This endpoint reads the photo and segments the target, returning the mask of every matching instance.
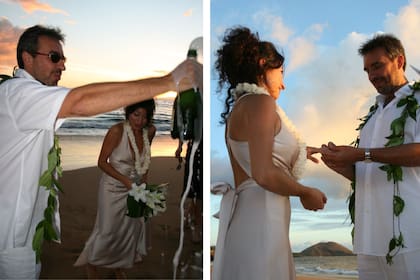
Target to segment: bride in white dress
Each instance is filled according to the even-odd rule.
[[[290,209],[289,196],[298,196],[304,208],[311,210],[323,209],[327,197],[317,189],[304,186],[297,181],[307,158],[317,162],[312,155],[313,151],[305,146],[294,127],[276,102],[281,90],[285,88],[283,82],[283,56],[278,53],[273,44],[262,41],[247,28],[240,27],[227,30],[222,45],[217,52],[217,59],[215,67],[219,75],[219,88],[228,87],[225,110],[222,114],[222,120],[226,125],[226,142],[234,176],[235,188],[223,183],[213,184],[212,193],[223,193],[219,217],[219,230],[214,263],[213,280],[256,279],[295,279],[295,272],[289,239]]]

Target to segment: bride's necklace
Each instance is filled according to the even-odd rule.
[[[293,124],[282,109],[276,103],[277,111],[281,119],[282,124],[290,131],[295,138],[298,144],[299,148],[299,153],[291,172],[294,178],[300,179],[305,169],[306,157],[307,159],[306,144],[302,140],[297,130]],[[260,87],[255,84],[243,83],[239,83],[231,92],[233,96],[235,101],[236,101],[242,96],[246,94],[263,94],[270,95],[265,88]]]
[[[127,132],[128,138],[132,148],[133,148],[135,159],[135,167],[136,173],[140,176],[146,173],[149,168],[150,163],[151,159],[150,158],[151,154],[150,149],[150,143],[148,137],[148,132],[147,128],[143,128],[143,150],[142,155],[141,157],[136,143],[134,134],[132,129],[128,121],[124,122],[124,126]]]

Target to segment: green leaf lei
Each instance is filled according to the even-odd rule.
[[[39,263],[41,255],[42,244],[44,240],[51,241],[58,241],[58,237],[54,227],[54,215],[57,205],[57,196],[59,191],[63,193],[62,188],[56,177],[56,173],[60,178],[62,175],[62,170],[60,157],[61,153],[61,149],[58,142],[58,137],[55,135],[53,147],[50,150],[48,156],[48,169],[44,171],[39,180],[39,187],[44,186],[49,193],[47,206],[44,211],[44,219],[39,222],[36,228],[32,243],[32,247],[36,254],[36,262]]]
[[[401,197],[398,182],[403,180],[403,174],[402,167],[397,165],[388,164],[378,167],[387,174],[387,180],[389,181],[393,180],[394,184],[393,201],[393,236],[389,243],[388,252],[386,256],[387,262],[390,266],[393,262],[393,257],[398,253],[400,249],[405,247],[404,240],[400,227],[400,216],[404,209],[405,203]],[[416,113],[419,108],[418,102],[414,96],[416,91],[420,90],[420,82],[416,82],[409,87],[412,89],[412,94],[402,99],[397,103],[397,107],[405,106],[400,116],[393,121],[390,126],[392,133],[387,137],[388,141],[385,145],[385,147],[389,147],[401,145],[404,143],[404,137],[405,125],[407,118],[411,117],[416,122]],[[355,198],[356,186],[355,181],[352,181],[351,186],[351,193],[348,199],[348,206],[351,222],[354,225],[355,217]],[[369,108],[369,112],[365,117],[361,118],[360,117],[361,123],[356,130],[360,131],[376,111],[379,105],[375,104]],[[359,135],[356,140],[351,143],[356,149],[359,145],[360,137]],[[354,226],[351,233],[354,240]],[[395,219],[399,228],[395,229]],[[395,249],[397,250],[393,253],[392,253]]]

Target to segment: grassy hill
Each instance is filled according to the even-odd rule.
[[[351,250],[335,242],[321,242],[316,244],[305,249],[299,253],[294,253],[294,256],[349,256],[354,255]]]

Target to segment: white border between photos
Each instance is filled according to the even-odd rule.
[[[210,90],[210,71],[211,67],[210,62],[210,37],[210,0],[203,0],[203,79],[203,140],[204,138],[203,145],[203,279],[210,280],[211,276],[210,249],[210,138],[210,96],[212,93]]]

